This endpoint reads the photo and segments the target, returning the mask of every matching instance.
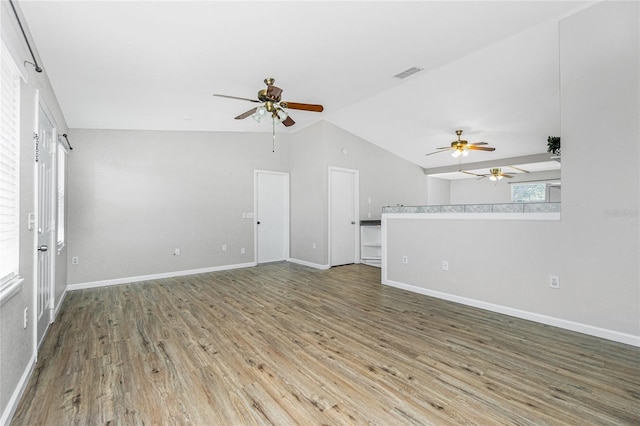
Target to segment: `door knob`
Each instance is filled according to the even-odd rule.
[[[357,223],[355,221],[351,221],[352,226],[353,225]]]
[[[260,221],[257,221],[257,225],[260,225]]]
[[[46,245],[41,245],[37,247],[38,251],[45,252],[48,250],[48,246]]]

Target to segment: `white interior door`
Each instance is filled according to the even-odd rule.
[[[262,263],[286,260],[289,256],[289,177],[288,173],[265,171],[255,171],[255,197],[256,255],[257,263]]]
[[[357,258],[358,224],[358,171],[329,167],[329,214],[330,266],[335,266],[355,263]]]
[[[38,345],[40,344],[51,321],[51,317],[53,297],[53,267],[55,244],[54,238],[55,232],[53,211],[54,207],[53,198],[55,193],[54,188],[55,183],[53,169],[55,157],[55,126],[53,121],[40,104],[38,111],[38,125],[36,151],[37,196],[37,218],[36,287],[36,324]]]

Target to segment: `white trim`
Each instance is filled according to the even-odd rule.
[[[348,173],[352,174],[354,177],[354,219],[355,223],[354,228],[354,263],[360,263],[360,242],[359,219],[359,170],[330,166],[328,166],[327,183],[327,227],[328,231],[327,246],[327,258],[330,268],[332,263],[331,258],[331,235],[332,231],[331,224],[331,196],[332,194],[331,175],[333,171]]]
[[[3,54],[7,54],[13,62],[13,66],[15,70],[18,74],[24,83],[28,83],[28,78],[26,64],[21,58],[24,54],[16,54],[14,51],[14,47],[11,42],[5,43],[3,36],[2,39],[2,44],[4,52]],[[24,65],[21,67],[17,66],[20,62]],[[6,12],[12,15],[14,14],[10,12]],[[7,3],[6,1],[2,4]],[[15,15],[14,20],[15,22]]]
[[[288,261],[297,264],[310,267],[313,268],[322,270],[326,270],[330,269],[330,265],[324,265],[310,262],[298,259],[292,258],[290,258],[286,260]]]
[[[54,322],[57,317],[64,300],[67,294],[67,292],[68,286],[65,286],[65,288],[58,302],[57,306],[55,306],[52,312],[52,323]]]
[[[53,254],[53,249],[48,255],[50,256],[49,269],[46,273],[49,275],[49,296],[48,303],[42,316],[48,316],[47,323],[39,342],[38,339],[38,315],[39,269],[38,265],[39,257],[38,247],[40,243],[38,229],[41,222],[38,213],[40,209],[39,162],[34,162],[35,201],[34,206],[36,214],[36,232],[34,240],[34,303],[33,307],[34,325],[35,356],[37,361],[39,347],[43,342],[54,319],[53,313],[54,305],[56,270],[56,258]],[[34,133],[41,137],[40,121],[42,113],[51,126],[52,137],[51,150],[51,191],[50,195],[51,209],[51,227],[46,245],[50,247],[57,247],[57,150],[58,146],[57,133],[57,123],[54,117],[37,88],[36,93],[35,114]]]
[[[506,315],[556,327],[634,346],[640,347],[640,336],[623,333],[558,318],[486,302],[432,290],[417,286],[402,283],[386,279],[386,276],[382,282],[383,284],[420,294],[465,305]]]
[[[72,284],[67,285],[67,291],[72,291],[82,289],[96,288],[101,287],[139,282],[167,278],[189,275],[243,268],[252,267],[256,266],[256,262],[248,262],[250,263],[235,264],[189,270],[178,271],[148,275],[121,278],[106,280]]]
[[[16,410],[26,388],[28,382],[34,370],[36,363],[36,358],[33,354],[19,381],[6,405],[5,409],[0,418],[0,425],[8,425]]]
[[[0,291],[0,307],[22,290],[22,285],[24,282],[24,278],[20,277],[21,276],[16,276],[11,280],[9,284],[3,287],[2,291]]]

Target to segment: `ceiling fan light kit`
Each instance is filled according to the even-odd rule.
[[[469,142],[461,139],[461,137],[463,130],[456,130],[456,134],[458,139],[452,142],[449,147],[439,147],[436,151],[426,154],[426,156],[450,150],[452,151],[451,153],[452,157],[456,158],[465,157],[469,155],[469,150],[490,151],[494,151],[495,148],[487,146],[486,142],[467,143]]]
[[[496,182],[503,179],[504,176],[501,173],[501,169],[499,168],[491,168],[490,171],[491,176],[489,176],[489,179],[492,181]]]
[[[259,89],[257,99],[242,98],[237,96],[222,95],[218,93],[212,94],[214,96],[258,103],[262,103],[262,105],[245,112],[234,118],[240,120],[251,117],[259,123],[266,117],[269,116],[279,123],[281,123],[287,127],[295,125],[295,122],[284,109],[296,109],[305,111],[320,112],[324,111],[324,106],[315,104],[305,104],[298,102],[289,102],[281,100],[282,89],[273,85],[277,81],[273,78],[265,78],[263,83],[267,85],[266,89]]]
[[[322,105],[281,101],[282,88],[274,86],[275,78],[267,78],[263,80],[267,87],[258,91],[257,99],[252,99],[220,94],[212,94],[214,96],[247,101],[257,103],[263,104],[235,117],[238,120],[246,118],[250,116],[260,124],[264,118],[270,117],[273,128],[273,140],[275,146],[275,128],[276,124],[282,124],[286,127],[293,126],[295,122],[284,109],[294,109],[315,112],[322,112],[324,109]]]
[[[469,152],[467,148],[465,147],[459,147],[455,149],[454,149],[452,153],[451,152],[452,157],[457,158],[461,157],[465,157],[469,155]]]

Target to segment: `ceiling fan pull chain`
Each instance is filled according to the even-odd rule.
[[[272,152],[275,152],[275,118],[272,118]]]

